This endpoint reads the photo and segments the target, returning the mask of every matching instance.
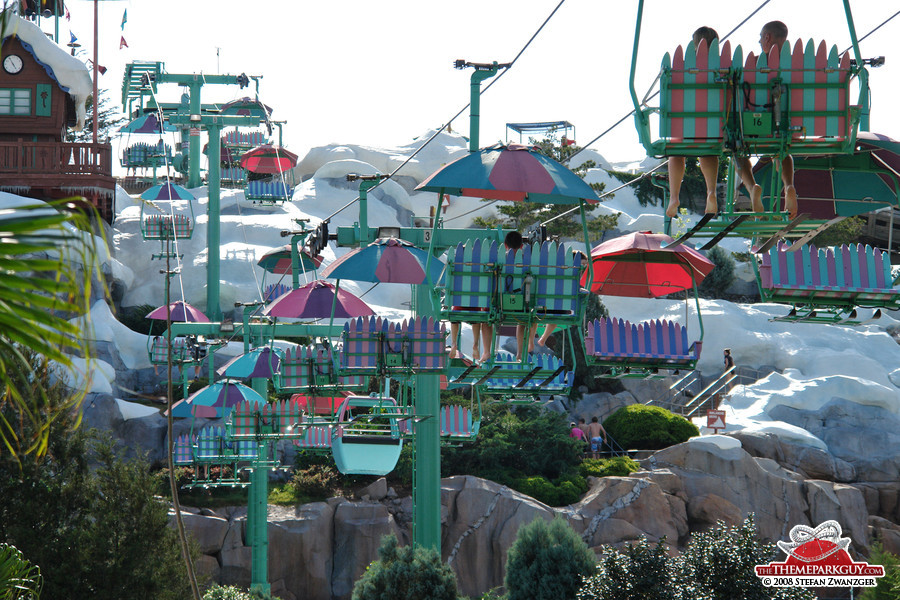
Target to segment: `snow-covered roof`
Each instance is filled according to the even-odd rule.
[[[35,59],[60,86],[64,91],[68,92],[75,102],[77,122],[75,130],[81,130],[84,125],[86,113],[86,102],[92,91],[93,84],[89,70],[85,64],[71,55],[49,38],[38,26],[31,22],[13,15],[3,28],[0,38],[5,41],[10,36],[16,36]]]

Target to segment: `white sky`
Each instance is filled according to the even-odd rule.
[[[258,2],[227,0],[104,0],[100,2],[100,64],[110,68],[99,83],[119,103],[123,65],[132,60],[162,60],[170,73],[245,73],[263,75],[259,97],[276,110],[272,118],[286,119],[285,145],[302,156],[309,148],[335,142],[390,146],[406,143],[426,130],[442,125],[468,102],[470,70],[456,72],[450,64],[458,57],[477,62],[510,62],[553,9],[558,0],[456,0],[452,2],[351,0]],[[505,122],[567,120],[576,125],[576,141],[585,144],[631,110],[628,77],[638,1],[567,0],[510,72],[482,97],[482,146],[505,137]],[[722,37],[756,9],[763,0],[748,2],[646,0],[636,87],[640,98],[653,81],[663,53],[688,40],[692,31],[702,23],[716,28]],[[758,52],[758,31],[768,20],[781,19],[790,26],[790,39],[824,39],[842,51],[850,44],[841,0],[772,0],[729,39]],[[887,65],[870,73],[873,93],[872,130],[900,139],[900,122],[889,98],[900,96],[900,53],[896,53],[900,16],[861,43],[864,57],[886,55]],[[630,118],[592,147],[613,160],[640,159],[644,155]],[[855,23],[860,38],[899,9],[899,0],[853,0]],[[89,59],[92,51],[92,1],[68,0],[73,29]],[[203,101],[226,101],[248,94],[234,86],[205,86]],[[119,50],[121,14],[127,7],[128,21],[123,32],[130,48]],[[453,123],[454,129],[468,134],[468,111]],[[166,100],[177,100],[179,88],[164,85]],[[61,41],[68,42],[68,29],[62,25]],[[216,47],[221,48],[217,67]]]

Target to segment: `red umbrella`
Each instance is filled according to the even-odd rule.
[[[291,396],[290,400],[297,403],[305,411],[317,415],[326,415],[331,416],[335,415],[346,396],[328,397],[309,396],[301,394],[295,394]]]
[[[263,145],[249,151],[242,156],[240,160],[240,166],[251,172],[261,174],[272,174],[281,173],[289,170],[296,166],[298,161],[298,156],[279,146],[269,145]]]
[[[268,272],[275,274],[292,274],[291,244],[274,249],[267,252],[258,260],[257,264]],[[302,249],[299,255],[302,270],[310,271],[316,269],[321,265],[322,259],[320,256],[312,257],[307,250]]]
[[[605,242],[593,248],[591,255],[593,279],[590,291],[604,295],[650,298],[663,296],[693,287],[695,282],[699,284],[716,266],[700,252],[683,244],[672,248],[664,248],[663,245],[670,243],[673,239],[666,235],[647,232],[635,232]],[[586,286],[587,276],[587,270],[582,275],[581,284]]]
[[[270,316],[293,318],[351,318],[374,315],[374,311],[364,302],[349,292],[337,288],[329,282],[317,280],[291,291],[281,296],[266,307],[262,314]]]
[[[145,316],[148,318],[158,320],[167,320],[167,313],[170,313],[170,320],[178,322],[194,322],[207,323],[211,321],[202,311],[182,301],[176,301],[167,306],[158,307]]]

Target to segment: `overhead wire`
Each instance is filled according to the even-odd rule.
[[[479,92],[479,96],[483,95],[511,69],[552,18],[567,0],[561,0],[516,55],[513,60],[509,62],[507,67],[495,77]],[[369,190],[373,190],[395,175],[412,160],[456,119],[468,109],[471,103],[467,103],[453,116],[430,136],[427,140],[381,181]],[[322,221],[327,221],[361,199],[358,196],[327,217]]]

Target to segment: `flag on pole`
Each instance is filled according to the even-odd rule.
[[[129,47],[124,37],[125,36],[121,36],[119,49],[122,49],[123,47],[127,48]]]
[[[74,34],[74,33],[70,31],[70,35],[71,39],[70,40],[70,44],[74,44],[77,42],[77,38]]]
[[[70,13],[67,7],[65,9],[65,17],[67,21],[70,21],[71,19]]]
[[[124,28],[127,21],[127,9],[123,10],[123,15],[121,23],[121,28],[124,32]]]

